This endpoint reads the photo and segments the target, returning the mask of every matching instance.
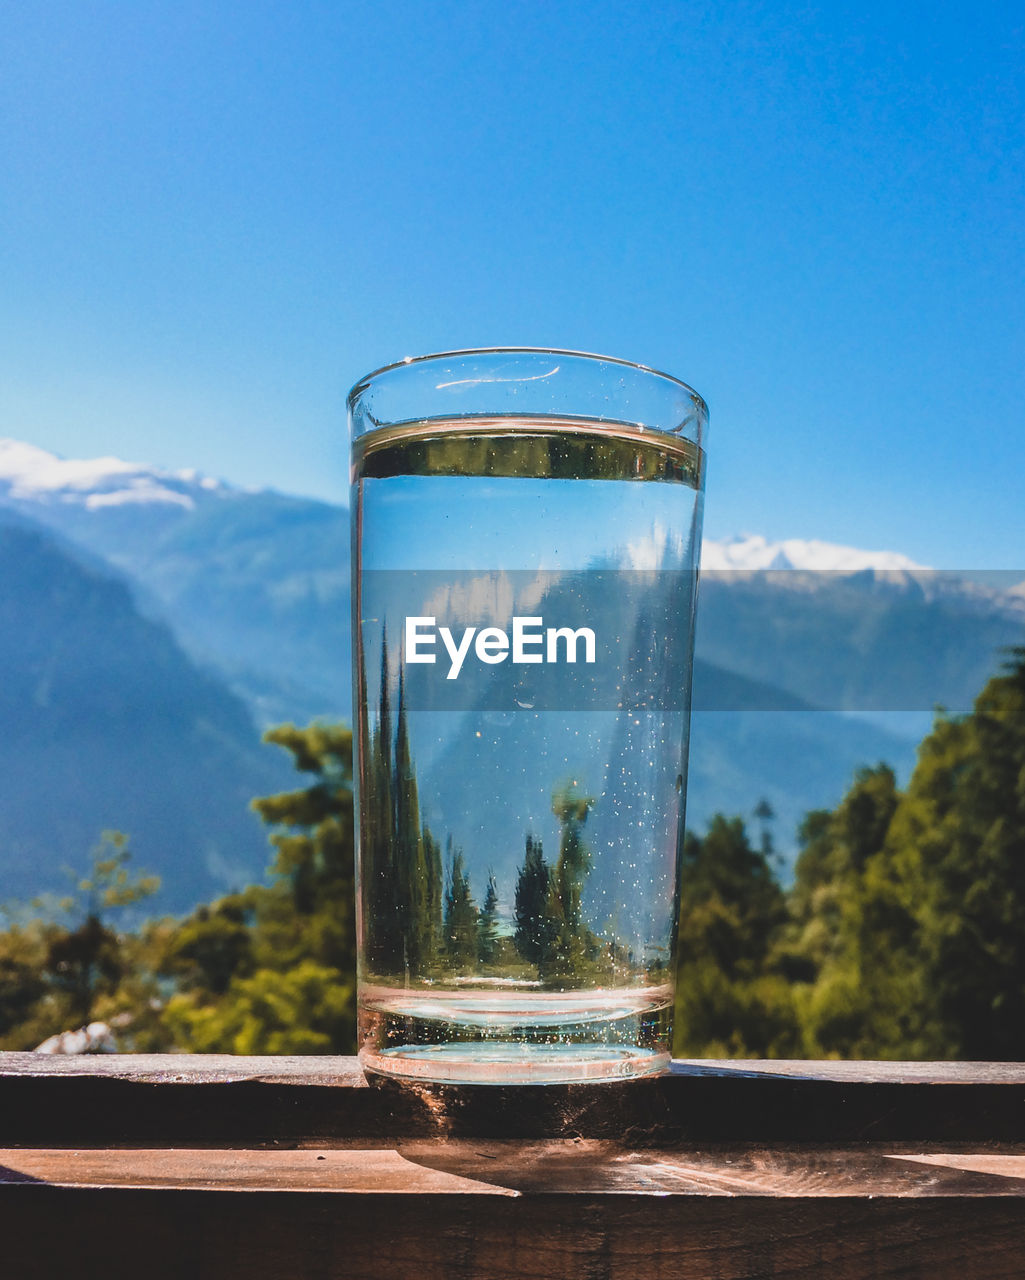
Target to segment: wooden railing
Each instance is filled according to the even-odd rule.
[[[1018,1064],[677,1062],[666,1076],[637,1082],[520,1088],[410,1086],[364,1077],[354,1059],[127,1056],[68,1058],[0,1053],[0,1276],[277,1279],[488,1279],[801,1277],[807,1280],[902,1276],[1025,1277],[1025,1067]]]

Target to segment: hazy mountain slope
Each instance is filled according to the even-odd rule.
[[[234,493],[200,509],[165,532],[144,551],[124,546],[111,559],[139,580],[162,607],[191,651],[216,664],[264,724],[286,719],[347,718],[351,706],[349,618],[349,528],[347,511],[325,504],[268,492],[259,494]]]
[[[246,707],[187,659],[167,628],[140,616],[125,583],[68,553],[46,530],[7,518],[0,529],[0,900],[67,886],[59,868],[70,863],[81,869],[102,828],[117,827],[130,833],[138,864],[160,873],[164,881],[159,907],[184,907],[222,890],[260,878],[270,858],[265,831],[247,806],[252,796],[280,788],[289,774],[273,749],[262,745]]]
[[[916,742],[875,725],[824,711],[695,711],[692,717],[687,808],[689,826],[701,829],[714,813],[741,814],[750,825],[754,808],[763,797],[769,801],[776,815],[774,829],[777,845],[788,862],[796,849],[796,829],[809,809],[835,806],[847,790],[857,767],[885,762],[892,766],[903,783],[909,775],[915,759]]]
[[[939,702],[954,710],[965,710],[999,665],[1004,647],[1025,643],[1025,599],[931,571],[893,573],[868,569],[851,575],[825,572],[708,573],[702,579],[696,645],[698,653],[733,671],[782,688],[818,706],[835,710],[870,711],[928,711]]]
[[[15,440],[0,440],[0,503],[44,523],[123,570],[134,581],[140,606],[150,615],[166,619],[191,655],[217,668],[249,703],[260,723],[348,716],[351,702],[349,632],[349,530],[347,509],[271,491],[248,492],[190,471],[173,472],[117,459],[66,460]]]

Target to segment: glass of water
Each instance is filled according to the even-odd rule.
[[[680,848],[683,834],[693,635],[707,408],[695,391],[673,377],[624,361],[579,353],[528,348],[463,351],[405,360],[364,377],[349,394],[352,453],[354,696],[356,740],[359,1054],[365,1068],[394,1076],[453,1082],[554,1082],[644,1076],[669,1063]]]

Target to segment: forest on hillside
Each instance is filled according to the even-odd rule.
[[[837,807],[805,815],[792,885],[781,885],[768,805],[759,805],[754,834],[739,817],[718,815],[702,833],[688,832],[682,852],[682,890],[676,954],[675,1054],[680,1056],[1025,1059],[1025,650],[1017,649],[963,717],[938,713],[905,790],[885,762],[861,768]],[[0,1049],[32,1049],[52,1034],[97,1020],[109,1024],[122,1052],[350,1053],[355,1047],[352,737],[348,728],[318,724],[272,729],[266,741],[290,752],[304,785],[252,802],[268,828],[275,855],[270,880],[199,907],[183,918],[143,918],[156,881],[133,867],[128,837],[108,831],[69,894],[5,907],[0,932]],[[470,886],[460,859],[450,855],[437,898],[421,914],[433,923],[425,956],[547,965],[545,947],[573,924],[572,875],[583,817],[566,796],[552,796],[564,837],[550,868],[537,845],[524,848],[514,936],[497,937],[492,886]],[[440,850],[412,842],[435,864]],[[578,932],[572,942],[586,950],[592,940]]]

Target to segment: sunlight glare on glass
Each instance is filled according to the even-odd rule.
[[[476,385],[511,382],[533,382],[543,380],[551,377],[559,371],[560,366],[556,365],[550,370],[544,373],[529,376],[519,375],[514,377],[486,376],[454,380],[437,384],[435,389],[440,390],[462,385]]]

